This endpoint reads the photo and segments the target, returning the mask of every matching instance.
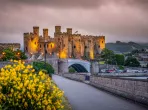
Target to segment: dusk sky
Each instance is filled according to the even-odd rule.
[[[32,31],[33,26],[40,26],[40,34],[42,34],[42,28],[49,28],[49,33],[53,38],[54,28],[55,25],[62,25],[62,31],[66,31],[66,27],[73,27],[73,32],[77,31],[82,34],[97,35],[106,35],[106,42],[114,42],[117,40],[125,41],[148,42],[148,0],[0,0],[0,42],[16,42],[23,43],[23,33]]]

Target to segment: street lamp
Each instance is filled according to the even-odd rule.
[[[59,53],[57,53],[57,57],[59,58]]]
[[[5,55],[5,52],[3,52],[2,55]]]
[[[44,43],[43,41],[44,45],[44,55],[45,67],[46,65],[46,53],[47,55],[46,44],[48,43],[45,38],[44,36]]]

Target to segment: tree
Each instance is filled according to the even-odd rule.
[[[2,59],[4,61],[12,59],[15,59],[15,55],[14,51],[11,50],[13,49],[6,48],[8,49],[4,49],[2,53],[3,54]]]
[[[140,65],[139,61],[135,58],[133,57],[128,57],[125,62],[125,66],[135,67],[139,67]]]
[[[104,62],[110,64],[115,64],[114,60],[115,62],[115,57],[114,52],[106,48],[102,50],[101,55],[102,60],[106,61]]]
[[[6,49],[4,49],[2,53],[2,60],[5,61],[13,59],[12,60],[26,59],[27,59],[27,57],[24,52],[20,51],[22,50],[13,51],[12,49],[8,48]]]
[[[22,50],[18,50],[14,52],[16,53],[15,54],[18,58],[19,59],[27,59],[27,55],[26,57],[25,52],[20,51]]]
[[[54,74],[54,68],[52,67],[53,66],[47,63],[45,65],[45,62],[41,61],[43,62],[33,62],[33,68],[38,72],[42,70],[43,71],[46,73],[47,72],[45,72],[46,70],[49,75],[49,76],[53,76],[51,75]]]
[[[117,64],[120,65],[124,65],[125,59],[124,55],[118,54],[115,55],[115,56]]]

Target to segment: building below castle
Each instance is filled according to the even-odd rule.
[[[24,49],[25,53],[32,54],[43,54],[43,56],[45,52],[47,52],[47,54],[53,56],[51,55],[56,56],[60,58],[88,58],[93,59],[99,55],[103,48],[104,50],[105,46],[105,36],[97,36],[85,35],[77,34],[72,32],[72,28],[67,28],[67,32],[61,32],[61,26],[55,26],[54,38],[50,37],[48,33],[48,29],[43,29],[43,35],[39,35],[39,27],[33,27],[33,32],[28,33],[24,33]],[[46,51],[44,51],[45,49]],[[47,43],[44,43],[45,42]]]
[[[14,50],[20,49],[20,44],[18,43],[0,43],[0,53],[1,55],[3,50],[8,48]]]

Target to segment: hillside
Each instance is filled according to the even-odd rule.
[[[106,48],[107,48],[115,52],[119,52],[123,53],[133,51],[131,50],[137,49],[148,48],[148,43],[142,43],[128,42],[129,43],[117,41],[116,43],[106,43]]]

